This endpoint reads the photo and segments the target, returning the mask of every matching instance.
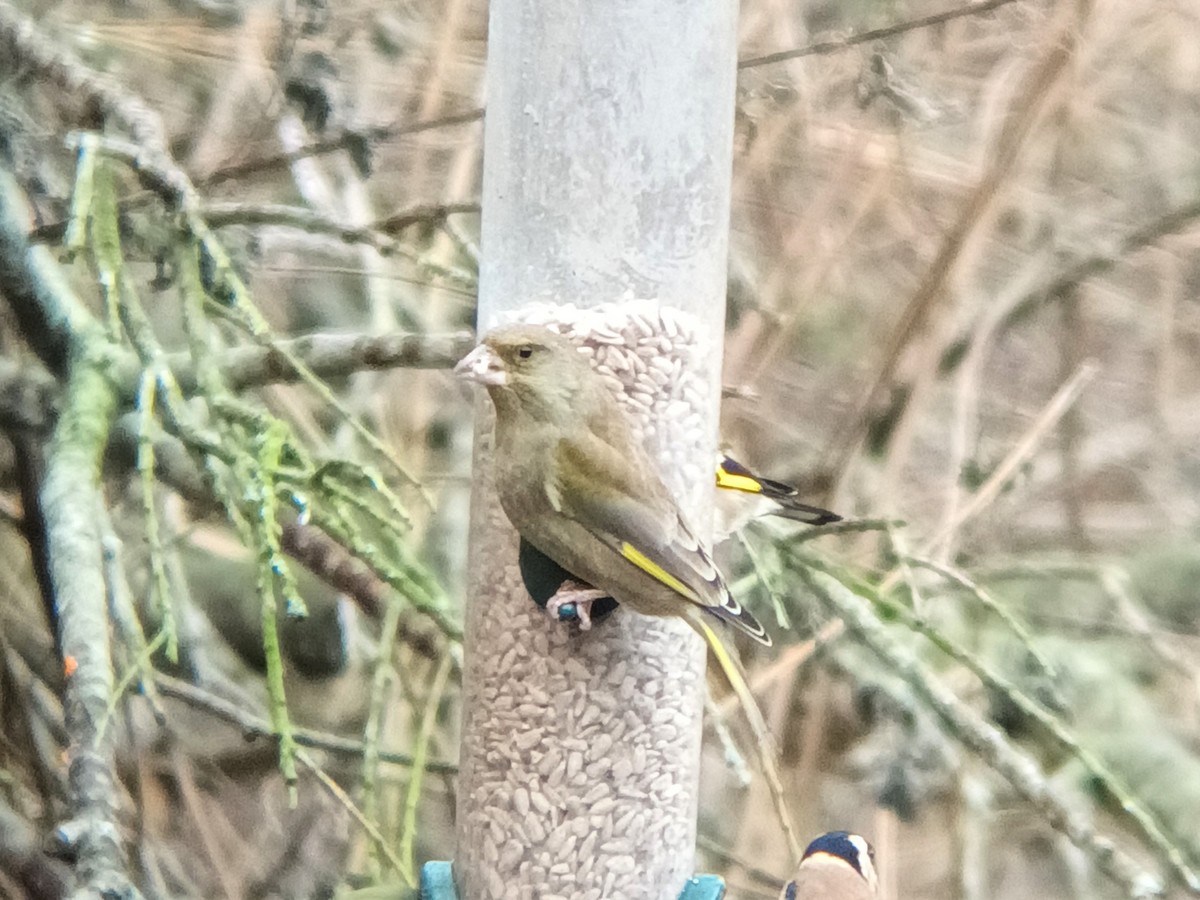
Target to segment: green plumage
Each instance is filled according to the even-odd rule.
[[[486,386],[497,411],[494,460],[500,503],[516,529],[527,541],[580,580],[611,595],[621,603],[645,615],[693,617],[703,611],[731,623],[763,643],[771,644],[760,623],[731,596],[708,552],[684,518],[650,456],[633,435],[618,401],[584,355],[568,340],[539,326],[506,326],[492,330],[455,371]]]

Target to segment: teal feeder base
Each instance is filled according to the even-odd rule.
[[[725,883],[721,877],[714,875],[698,875],[689,880],[681,892],[680,900],[722,900],[725,893]]]
[[[431,861],[424,864],[421,869],[420,886],[420,900],[458,900],[456,890],[451,871],[451,863],[446,861]]]
[[[422,865],[420,883],[420,900],[458,900],[451,870],[451,863],[446,861],[431,861]],[[726,889],[722,878],[712,875],[700,875],[689,880],[680,894],[680,900],[722,900]]]

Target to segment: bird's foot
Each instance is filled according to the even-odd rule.
[[[577,619],[581,630],[588,630],[591,626],[590,610],[593,602],[610,595],[606,592],[595,588],[585,583],[568,579],[561,584],[546,606],[547,612],[558,620]]]

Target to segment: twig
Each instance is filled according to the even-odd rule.
[[[957,18],[987,13],[1013,2],[1015,0],[985,0],[985,2],[969,3],[915,19],[844,37],[819,41],[797,48],[772,53],[739,61],[738,69],[743,70],[814,55],[824,55],[844,50],[856,45],[892,37],[909,31],[940,24]]]
[[[315,334],[278,341],[275,347],[241,346],[219,351],[214,357],[231,390],[244,390],[269,384],[296,381],[301,376],[290,359],[296,357],[315,374],[323,378],[340,378],[365,370],[384,370],[397,368],[450,369],[474,346],[474,336],[468,331],[422,334],[398,331],[386,334]],[[47,372],[8,360],[0,360],[0,428],[42,431],[51,428],[56,414],[57,381]],[[143,367],[132,353],[113,347],[112,375],[123,403],[135,400]],[[189,396],[199,390],[199,377],[188,353],[169,353],[161,358],[162,367],[173,373],[180,389]],[[21,330],[42,328],[45,323],[24,318]],[[6,281],[6,291],[12,286],[14,294],[21,285]]]
[[[1085,386],[1094,376],[1099,368],[1095,362],[1087,361],[1063,384],[1042,410],[1018,443],[1013,447],[988,479],[940,530],[923,543],[921,549],[913,556],[926,557],[945,539],[992,502],[1048,432],[1075,401]],[[901,571],[897,567],[879,585],[879,594],[885,594],[901,579]]]
[[[315,142],[291,152],[257,159],[221,168],[196,182],[198,187],[210,187],[253,174],[286,169],[298,160],[313,156],[324,155],[341,150],[361,141],[373,142],[409,136],[432,130],[472,123],[483,119],[484,109],[479,107],[464,112],[440,117],[436,119],[401,125],[382,125],[345,133],[336,138]]]
[[[363,244],[376,250],[382,256],[400,256],[420,269],[469,288],[474,288],[477,280],[473,272],[435,262],[395,237],[395,233],[419,223],[444,224],[448,216],[455,213],[478,212],[478,203],[447,204],[417,207],[399,212],[380,222],[362,228],[345,224],[310,208],[278,204],[250,204],[234,202],[205,204],[198,213],[215,229],[235,225],[289,228],[312,234],[326,235],[348,244]]]
[[[786,648],[767,666],[756,672],[750,681],[751,690],[756,694],[760,694],[777,682],[788,676],[811,659],[818,649],[822,648],[836,640],[844,633],[845,627],[840,619],[832,619],[823,625],[814,637]],[[718,712],[722,715],[729,715],[737,706],[737,698],[731,695],[722,699],[717,705]]]
[[[1072,295],[1073,290],[1092,278],[1110,271],[1134,253],[1153,245],[1163,238],[1184,230],[1200,219],[1200,200],[1194,200],[1168,211],[1150,222],[1131,231],[1111,242],[1109,246],[1074,261],[1053,277],[1022,294],[994,326],[987,329],[988,337],[1000,337],[1029,319],[1039,311]],[[970,355],[967,350],[979,340],[980,325],[976,320],[942,350],[937,371],[945,377],[956,371]],[[895,393],[902,398],[910,393],[902,385]]]
[[[400,856],[410,870],[414,869],[413,848],[417,831],[417,809],[424,777],[429,744],[436,724],[438,712],[449,675],[453,668],[451,658],[448,653],[443,658],[437,669],[427,696],[425,707],[415,741],[414,763],[405,802],[403,824],[400,845]]]
[[[317,334],[276,342],[272,347],[246,346],[228,349],[215,357],[231,389],[240,390],[265,384],[301,380],[301,375],[293,361],[297,359],[313,373],[323,378],[338,378],[369,369],[378,370],[396,368],[452,368],[473,345],[474,339],[469,331],[424,335],[400,332],[375,336],[360,334]],[[168,355],[165,362],[175,370],[181,387],[186,393],[195,389],[194,374],[188,366],[173,366],[183,359]]]
[[[16,477],[20,494],[22,526],[29,548],[31,565],[45,616],[45,623],[53,633],[56,641],[54,650],[58,650],[57,640],[58,636],[55,626],[57,614],[53,604],[53,594],[49,570],[44,511],[39,493],[44,475],[45,461],[45,445],[44,436],[28,434],[17,434],[12,436]]]
[[[82,886],[101,894],[108,889],[128,897],[137,896],[126,870],[116,818],[118,803],[112,737],[99,731],[114,686],[99,518],[104,502],[99,486],[101,460],[116,409],[116,391],[105,375],[107,338],[66,283],[46,249],[29,247],[21,192],[8,172],[0,169],[0,280],[11,274],[19,291],[28,291],[27,300],[39,308],[34,317],[58,330],[56,340],[68,352],[61,362],[67,378],[60,415],[50,445],[40,502],[45,516],[47,558],[54,603],[58,614],[59,645],[69,677],[65,689],[65,717],[70,740],[69,783],[72,819],[59,827],[60,837],[78,850],[77,873]],[[0,5],[0,24],[11,10]]]
[[[238,704],[184,681],[161,673],[155,675],[156,685],[163,696],[171,697],[203,710],[237,727],[248,740],[260,738],[276,739],[267,719],[244,710]],[[292,735],[298,745],[346,757],[361,758],[366,750],[364,744],[360,741],[309,729],[295,728]],[[378,751],[378,760],[389,764],[409,768],[415,763],[411,755],[382,749]],[[427,770],[440,774],[457,775],[458,765],[439,761],[426,761]]]
[[[299,561],[325,583],[346,594],[371,618],[378,619],[399,599],[395,590],[364,562],[315,525],[285,524],[281,539],[284,550]],[[397,638],[412,647],[415,652],[428,659],[436,660],[446,651],[436,630],[418,625],[411,617],[402,615],[396,633]],[[438,629],[452,640],[461,640],[461,627],[442,617],[435,617]]]
[[[270,225],[288,227],[320,234],[328,234],[349,243],[359,242],[373,244],[400,231],[418,224],[438,224],[452,214],[477,213],[481,210],[477,202],[451,202],[440,204],[424,204],[400,210],[366,228],[347,226],[307,207],[279,204],[260,204],[241,202],[213,202],[204,204],[201,213],[212,227]]]
[[[8,804],[6,798],[0,797],[0,871],[6,871],[18,880],[26,896],[57,900],[67,896],[70,883],[70,872],[63,863],[50,857],[42,848],[41,834],[34,826]],[[0,893],[4,889],[0,883]]]
[[[350,814],[368,834],[374,846],[378,847],[398,875],[400,875],[410,887],[415,885],[415,872],[410,868],[406,868],[404,863],[394,852],[389,841],[380,831],[376,824],[369,820],[346,793],[312,758],[306,751],[302,750],[297,752],[297,760],[312,772],[329,792]]]
[[[771,897],[777,896],[778,890],[784,885],[784,878],[767,871],[761,868],[753,862],[741,856],[704,834],[699,834],[696,839],[697,847],[707,853],[713,856],[727,866],[732,865],[737,866],[748,878],[761,885],[771,885]]]
[[[1020,157],[1052,93],[1052,89],[1066,69],[1081,35],[1076,16],[1064,14],[1064,20],[1044,37],[1040,56],[1029,66],[1010,99],[1002,127],[989,148],[989,159],[965,199],[954,222],[943,237],[937,252],[905,306],[888,340],[874,378],[859,404],[862,414],[851,418],[835,440],[836,468],[841,472],[869,429],[878,407],[906,350],[920,335],[939,332],[940,328],[930,327],[937,316],[946,314],[948,284],[970,239],[1002,192],[1005,181]]]
[[[167,636],[163,631],[150,642],[147,641],[136,607],[132,591],[127,578],[120,539],[116,535],[109,514],[100,516],[100,527],[105,569],[105,579],[108,590],[109,612],[129,658],[123,661],[128,669],[110,696],[106,719],[114,714],[128,689],[136,682],[148,701],[158,723],[164,722],[160,701],[152,680],[146,676],[151,671],[153,654],[161,647]],[[100,724],[101,734],[107,726],[107,720]]]
[[[393,651],[401,608],[399,598],[393,596],[385,611],[376,645],[377,651],[371,683],[367,718],[364,729],[364,751],[361,770],[361,780],[364,817],[371,821],[377,821],[379,795],[377,787],[379,741],[385,724],[384,717],[393,704],[389,703],[389,689],[393,682]],[[368,852],[369,873],[377,880],[381,871],[380,848],[374,842]],[[408,856],[401,854],[406,863],[412,863]]]
[[[66,724],[71,737],[70,781],[73,819],[58,829],[79,849],[78,869],[82,882],[97,890],[130,890],[115,818],[118,804],[115,780],[113,737],[101,729],[114,686],[102,554],[97,524],[103,501],[99,489],[100,465],[108,427],[115,409],[115,394],[95,361],[82,353],[80,363],[71,365],[62,413],[52,439],[42,495],[47,527],[47,550],[63,659],[69,673],[65,701]]]
[[[939,563],[933,560],[909,556],[908,561],[914,566],[934,572],[968,592],[985,608],[998,618],[1015,636],[1038,669],[1040,674],[1047,682],[1046,687],[1050,694],[1050,703],[1060,713],[1066,706],[1055,685],[1059,675],[1054,665],[1034,644],[1034,637],[1018,618],[981,586],[957,568]]]
[[[478,214],[481,210],[480,203],[476,202],[451,202],[435,204],[422,204],[399,210],[375,222],[373,227],[379,231],[392,234],[417,224],[442,224],[452,215],[465,214]]]
[[[1003,334],[1045,306],[1070,295],[1073,289],[1092,277],[1109,271],[1131,254],[1151,245],[1163,238],[1192,226],[1200,217],[1200,198],[1170,210],[1150,222],[1127,233],[1114,241],[1113,245],[1089,256],[1079,259],[1048,283],[1027,293],[1002,319],[997,333]],[[952,355],[958,346],[957,342],[945,351]]]
[[[790,545],[794,546],[827,536],[853,534],[871,531],[885,531],[893,527],[901,527],[906,524],[903,520],[895,519],[865,518],[863,519],[850,519],[835,523],[807,528],[788,537],[787,541]]]
[[[941,722],[944,729],[966,747],[978,754],[1053,826],[1091,857],[1097,866],[1123,888],[1130,897],[1160,896],[1166,891],[1161,880],[1143,868],[1114,843],[1097,831],[1094,822],[1059,793],[1059,789],[1049,780],[1034,759],[1008,741],[1000,731],[958,700],[952,692],[934,680],[920,663],[888,636],[883,625],[871,612],[865,599],[853,593],[833,577],[798,565],[801,576],[830,611],[844,621],[848,630],[879,658],[888,671],[903,679]]]
[[[1078,761],[1094,781],[1115,798],[1146,840],[1173,869],[1188,887],[1194,891],[1200,889],[1200,877],[1192,868],[1178,845],[1155,815],[1140,802],[1130,787],[1092,751],[1082,745],[1074,734],[1043,703],[1033,699],[1014,683],[994,671],[951,639],[924,617],[881,595],[871,598],[887,619],[896,621],[927,639],[939,650],[974,674],[988,689],[1004,697],[1025,715],[1038,723],[1058,748]],[[1032,652],[1032,645],[1027,642],[1026,649]]]
[[[40,32],[34,22],[7,2],[0,3],[0,57],[12,68],[21,67],[36,72],[41,80],[56,84],[64,97],[90,99],[103,115],[120,123],[141,146],[154,153],[165,153],[167,143],[160,119],[140,98],[125,89],[114,79],[94,72],[72,53],[63,49]]]

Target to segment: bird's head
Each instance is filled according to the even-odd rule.
[[[569,340],[542,326],[526,325],[507,325],[495,328],[485,334],[479,345],[460,361],[454,370],[457,375],[485,386],[498,408],[513,406],[539,418],[551,417],[559,410],[578,413],[577,403],[595,381],[588,359]]]
[[[782,900],[809,900],[809,894],[801,894],[798,887],[799,873],[807,872],[810,876],[804,884],[824,883],[829,889],[826,893],[831,897],[860,895],[837,887],[845,879],[865,881],[868,896],[874,897],[878,889],[878,880],[874,865],[874,852],[867,840],[859,835],[841,831],[824,833],[812,841],[805,850],[798,872],[798,879],[787,884],[781,896]]]

